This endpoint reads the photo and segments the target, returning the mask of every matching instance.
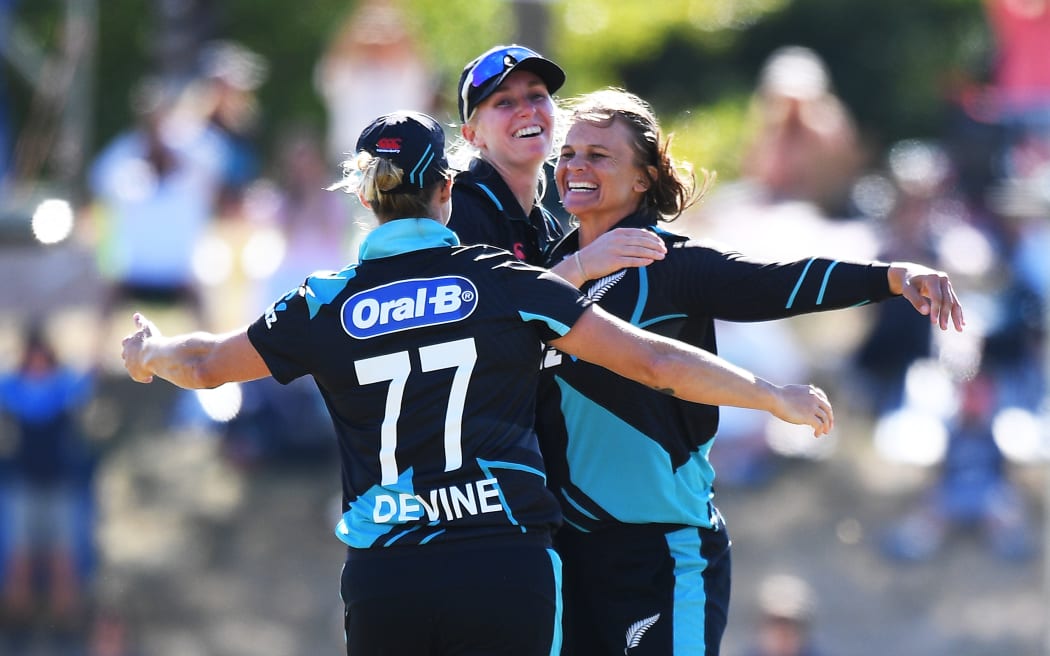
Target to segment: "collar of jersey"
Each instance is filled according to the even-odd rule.
[[[468,170],[460,173],[461,181],[482,186],[497,199],[503,210],[504,215],[511,220],[529,223],[529,216],[520,205],[517,199],[498,171],[488,162],[480,158],[475,158],[471,162]]]
[[[393,256],[424,249],[446,246],[456,246],[460,244],[456,234],[437,221],[429,218],[404,218],[390,221],[373,229],[360,246],[359,257],[361,261]]]
[[[648,228],[661,235],[668,234],[657,226],[657,215],[645,209],[633,213],[622,219],[609,230],[623,227]],[[578,227],[568,232],[552,251],[548,259],[551,267],[573,252],[579,249],[579,242]]]

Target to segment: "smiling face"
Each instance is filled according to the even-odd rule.
[[[499,169],[538,168],[550,153],[552,146],[554,105],[546,86],[539,76],[527,71],[516,71],[507,77],[503,84],[479,105],[472,118],[463,128],[464,137],[480,151],[483,157]]]
[[[632,145],[632,135],[628,127],[617,118],[605,126],[585,121],[577,121],[570,129],[562,146],[555,173],[556,184],[565,209],[580,221],[607,230],[638,208],[650,184],[646,169],[638,164],[637,157]]]

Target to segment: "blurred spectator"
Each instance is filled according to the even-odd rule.
[[[138,656],[143,653],[139,650],[136,633],[130,623],[122,614],[111,608],[105,608],[96,613],[86,643],[87,651],[85,656]]]
[[[329,122],[327,134],[327,155],[330,166],[338,165],[352,149],[362,129],[376,116],[399,110],[430,112],[435,103],[437,86],[413,32],[410,16],[397,2],[389,0],[363,0],[338,29],[319,61],[315,73],[315,82],[326,107]]]
[[[789,46],[774,51],[764,65],[752,97],[750,135],[739,180],[717,187],[693,215],[681,217],[689,233],[760,259],[782,261],[817,256],[858,260],[872,259],[877,255],[874,231],[862,222],[845,220],[848,193],[865,159],[850,113],[832,92],[827,69],[817,54],[808,48]],[[712,461],[723,484],[747,486],[766,483],[778,468],[777,450],[812,457],[827,454],[831,441],[821,444],[822,454],[807,450],[814,442],[799,434],[774,437],[770,430],[782,429],[754,412],[737,408],[720,409],[719,448],[712,451]],[[719,321],[719,353],[772,379],[810,376],[798,322],[767,322],[732,325]],[[815,317],[804,321],[818,323],[830,319]],[[785,443],[774,448],[773,441],[782,437]]]
[[[293,126],[278,138],[276,163],[277,184],[253,192],[251,219],[261,225],[245,250],[256,253],[275,268],[259,281],[257,293],[251,295],[250,307],[264,307],[301,285],[309,274],[319,270],[338,270],[357,257],[352,245],[365,233],[351,221],[348,195],[326,191],[338,174],[326,164],[322,139],[317,133],[303,126]],[[330,419],[319,392],[311,379],[306,377],[284,386],[269,378],[242,384],[243,403],[240,412],[223,427],[228,457],[242,465],[268,458],[307,457],[330,454],[335,441]],[[274,248],[264,247],[267,242],[275,244]]]
[[[276,177],[275,196],[267,205],[272,211],[265,210],[254,220],[270,225],[278,232],[283,248],[283,255],[262,286],[262,298],[256,300],[267,304],[300,285],[309,274],[317,270],[339,270],[358,255],[354,249],[361,227],[352,223],[350,212],[352,204],[345,195],[326,191],[342,172],[326,163],[321,136],[307,127],[295,126],[286,129],[277,141],[275,168]],[[253,302],[250,307],[259,307],[259,302]]]
[[[103,224],[100,248],[100,268],[111,284],[102,305],[101,340],[108,340],[111,314],[130,299],[188,308],[201,325],[209,325],[202,293],[193,268],[195,252],[215,216],[225,160],[224,144],[204,124],[191,116],[174,112],[178,94],[159,85],[155,80],[143,80],[131,95],[137,122],[104,147],[89,170],[89,186],[95,202],[94,212]],[[99,357],[106,346],[99,344]]]
[[[949,430],[947,450],[935,481],[914,510],[907,514],[886,536],[884,547],[890,557],[903,560],[924,560],[937,555],[954,530],[977,528],[983,532],[996,554],[1006,559],[1022,559],[1031,555],[1033,538],[1022,492],[1010,479],[1006,461],[993,436],[992,424],[998,405],[994,383],[987,375],[981,374],[962,383],[960,408]]]
[[[238,214],[244,191],[259,175],[261,166],[257,147],[260,113],[257,91],[268,75],[268,65],[260,55],[235,42],[227,41],[215,41],[205,45],[200,60],[200,77],[190,88],[193,99],[198,103],[207,123],[224,142],[226,149],[222,191],[218,211],[218,216],[234,216]]]
[[[32,323],[24,333],[22,358],[16,370],[0,376],[0,408],[11,431],[2,441],[7,446],[0,455],[0,538],[3,615],[14,628],[29,626],[40,617],[48,618],[51,627],[67,630],[79,628],[88,608],[88,585],[94,557],[93,533],[94,497],[91,489],[96,457],[80,427],[78,414],[94,393],[95,373],[75,371],[60,362],[41,324]]]
[[[909,261],[920,262],[939,269],[946,268],[939,259],[934,239],[934,227],[939,205],[945,199],[951,170],[946,153],[936,144],[917,141],[905,141],[892,145],[886,162],[890,188],[886,190],[892,207],[881,217],[875,217],[879,225],[878,239],[880,243],[876,258],[882,261]],[[917,314],[904,299],[891,299],[872,308],[875,316],[873,325],[855,352],[855,363],[866,393],[858,395],[869,405],[863,409],[875,417],[899,408],[904,400],[904,384],[908,369],[915,361],[931,357],[933,329],[927,319]]]
[[[745,652],[747,656],[819,656],[823,653],[817,649],[811,635],[815,606],[815,596],[809,584],[797,576],[785,574],[767,576],[760,584],[758,601],[760,616],[751,647]]]
[[[992,68],[992,83],[1002,113],[1006,118],[1028,122],[1045,130],[1050,129],[1050,68],[1047,64],[1048,57],[1047,44],[1050,39],[1050,0],[984,0],[989,25],[992,29],[994,53]]]
[[[10,102],[6,86],[6,76],[4,67],[0,67],[0,192],[5,192],[10,181],[9,178],[13,152],[13,140],[11,129]],[[9,38],[8,34],[13,6],[16,0],[0,0],[0,43]],[[3,54],[3,46],[0,44],[0,59]]]
[[[764,64],[752,102],[752,110],[757,126],[752,143],[746,149],[742,165],[742,174],[757,183],[773,200],[800,200],[813,203],[827,216],[844,216],[851,185],[864,164],[864,156],[852,116],[832,90],[828,72],[822,59],[813,50],[800,46],[785,46],[774,51]]]

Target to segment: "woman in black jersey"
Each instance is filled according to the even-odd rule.
[[[554,155],[558,111],[551,95],[560,89],[566,78],[564,71],[555,63],[523,45],[496,45],[464,66],[457,90],[462,140],[455,151],[468,161],[459,164],[464,169],[454,177],[452,215],[448,224],[465,244],[490,244],[513,252],[519,259],[531,264],[545,265],[550,251],[563,235],[562,225],[541,203],[546,184],[546,166]],[[641,266],[664,256],[664,243],[644,230],[624,229],[610,232],[570,263],[555,265],[554,271],[576,285],[582,284],[590,274],[599,276],[626,266]]]
[[[550,353],[541,380],[537,425],[550,483],[563,508],[565,524],[554,540],[564,563],[565,653],[575,655],[629,654],[671,656],[717,654],[727,618],[730,582],[729,537],[713,499],[714,472],[708,459],[718,422],[717,404],[701,405],[665,396],[588,363]],[[649,265],[592,277],[581,289],[605,310],[653,334],[674,338],[715,353],[714,319],[760,321],[858,305],[902,294],[944,330],[950,321],[961,331],[963,312],[947,275],[914,263],[850,263],[821,258],[779,263],[753,261],[738,253],[721,251],[660,228],[660,222],[673,220],[703,193],[672,159],[651,108],[637,96],[614,88],[582,96],[576,103],[556,169],[556,182],[564,205],[579,224],[553,251],[551,263],[573,262],[577,254],[612,229],[627,227],[649,230],[666,242],[667,255]]]
[[[548,489],[534,429],[536,386],[544,342],[678,398],[764,409],[789,422],[810,425],[819,436],[832,429],[833,412],[823,392],[809,385],[775,386],[699,349],[645,333],[603,312],[557,275],[521,262],[507,251],[487,246],[460,246],[456,235],[445,227],[450,211],[451,182],[445,159],[443,130],[432,118],[410,111],[378,117],[359,137],[356,157],[347,162],[345,186],[376,214],[379,225],[362,244],[359,263],[337,271],[317,271],[246,327],[221,335],[199,332],[165,338],[145,316],[134,315],[136,330],[123,340],[124,363],[133,380],[148,383],[156,376],[190,389],[273,376],[281,384],[311,374],[323,395],[339,440],[343,493],[342,516],[334,532],[348,547],[341,583],[348,654],[550,655],[560,652],[561,562],[551,547],[551,532],[562,521],[558,503]]]

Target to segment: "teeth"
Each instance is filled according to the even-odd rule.
[[[589,191],[597,189],[597,185],[592,183],[582,182],[571,182],[567,184],[570,191]]]
[[[541,127],[535,125],[520,129],[514,133],[514,137],[526,137],[539,135],[542,131]]]

